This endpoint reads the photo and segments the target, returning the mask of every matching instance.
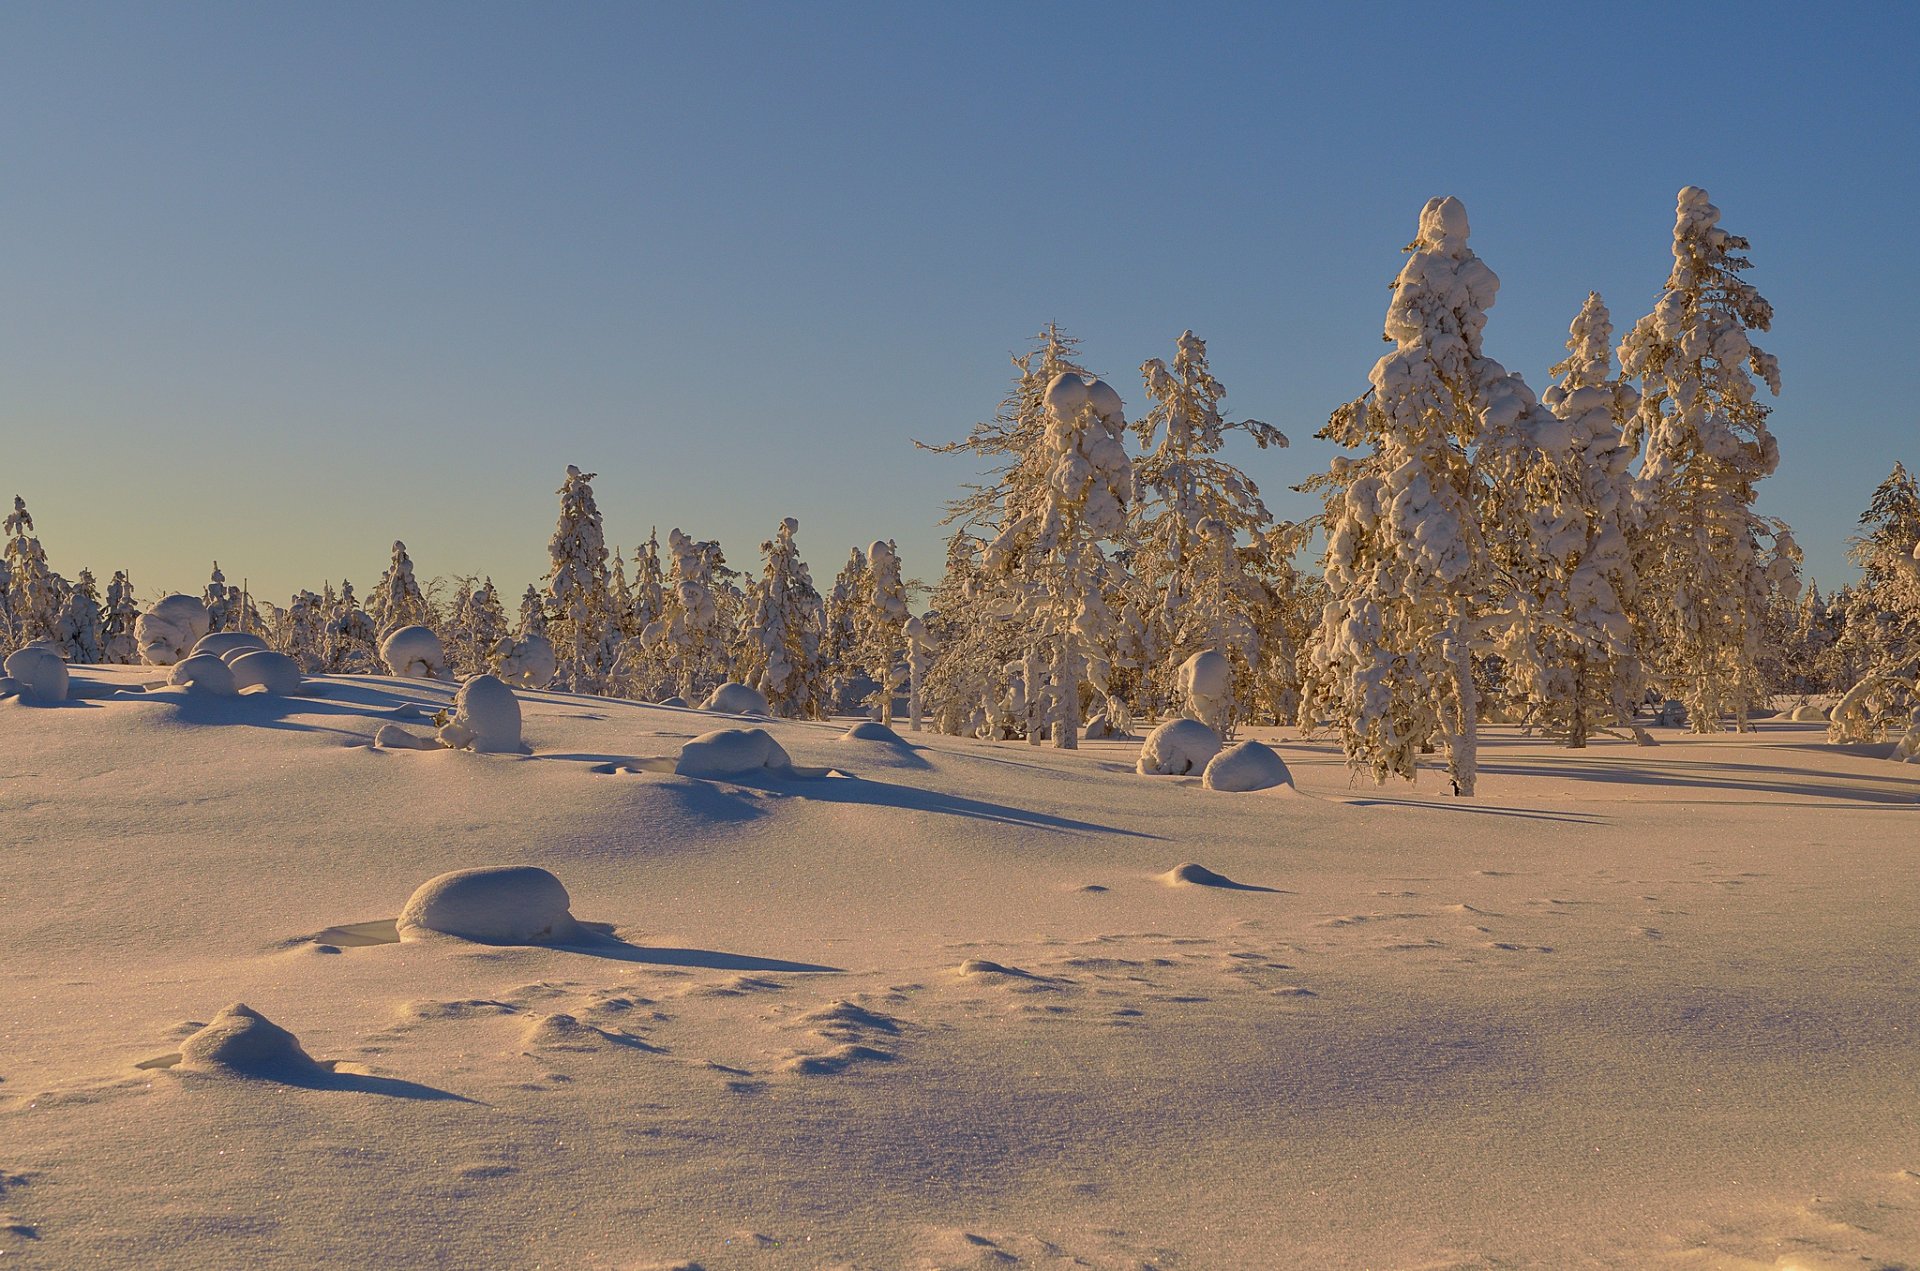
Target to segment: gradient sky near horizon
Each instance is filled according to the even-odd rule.
[[[1910,214],[1920,203],[1920,7],[1905,5],[1396,5],[142,4],[0,6],[0,495],[24,494],[56,570],[128,568],[141,594],[203,587],[211,562],[273,600],[341,576],[370,587],[404,538],[421,577],[485,572],[512,594],[542,574],[565,464],[592,470],[609,541],[629,548],[655,525],[722,539],[732,565],[757,569],[758,545],[787,514],[823,588],[856,542],[895,537],[914,576],[939,573],[942,505],[974,474],[965,461],[915,451],[990,415],[1009,384],[1008,356],[1054,320],[1138,410],[1140,365],[1189,327],[1206,339],[1231,412],[1282,426],[1293,449],[1232,451],[1286,518],[1316,507],[1288,489],[1335,453],[1312,436],[1332,407],[1365,389],[1391,281],[1424,200],[1451,192],[1469,207],[1475,248],[1504,282],[1485,348],[1541,390],[1587,290],[1601,290],[1621,331],[1653,303],[1668,267],[1674,191],[1698,183],[1753,243],[1751,279],[1776,307],[1781,473],[1763,484],[1760,511],[1791,521],[1824,588],[1849,579],[1844,539],[1894,460],[1920,466]]]

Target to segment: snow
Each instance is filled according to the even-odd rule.
[[[1173,719],[1158,725],[1148,736],[1139,753],[1136,768],[1141,775],[1184,775],[1202,771],[1221,748],[1220,736],[1211,728],[1193,719]]]
[[[233,651],[233,656],[226,660],[233,677],[237,692],[258,686],[271,694],[287,695],[301,692],[304,676],[298,663],[288,655],[273,650],[240,648]]]
[[[500,679],[516,687],[526,689],[541,689],[551,683],[557,671],[557,659],[554,646],[548,638],[538,633],[526,633],[511,641],[495,659],[495,671]]]
[[[1225,728],[1227,711],[1232,697],[1232,667],[1228,658],[1218,651],[1209,649],[1194,653],[1181,664],[1176,674],[1176,685],[1190,716],[1217,732]]]
[[[209,633],[209,618],[205,604],[194,596],[174,594],[165,597],[141,613],[135,624],[135,640],[143,661],[155,665],[172,665],[188,655],[200,639]]]
[[[238,683],[232,670],[217,654],[205,653],[190,656],[174,664],[171,668],[166,682],[168,686],[187,688],[194,692],[222,696],[231,696],[238,692]]]
[[[765,715],[769,713],[767,698],[756,689],[737,682],[726,682],[716,687],[702,703],[700,709],[710,711],[740,715],[748,714]]]
[[[1206,763],[1201,782],[1207,789],[1234,792],[1253,791],[1292,784],[1291,773],[1281,756],[1269,746],[1257,740],[1245,740],[1219,751]]]
[[[237,631],[219,631],[203,636],[192,648],[192,655],[209,654],[230,662],[243,652],[264,650],[269,647],[264,639],[254,633]]]
[[[452,719],[439,730],[439,741],[450,748],[471,750],[480,753],[520,753],[525,749],[522,739],[522,711],[515,693],[500,679],[491,675],[479,675],[461,685],[454,699],[455,710]]]
[[[29,645],[14,652],[6,658],[4,666],[6,677],[16,682],[22,698],[37,703],[58,703],[66,700],[69,686],[69,673],[65,662],[52,650],[41,646]]]
[[[557,877],[545,869],[529,866],[488,866],[454,870],[432,878],[411,893],[395,924],[401,940],[415,940],[437,934],[486,943],[513,944],[565,941],[578,935],[568,893]]]
[[[420,625],[410,625],[393,629],[381,643],[380,656],[392,674],[409,678],[432,679],[446,679],[450,677],[448,661],[440,639],[430,628]]]
[[[762,728],[713,730],[683,743],[673,769],[677,775],[706,778],[727,778],[767,771],[777,774],[788,774],[793,766],[790,757],[768,731]]]
[[[315,1079],[326,1071],[304,1051],[294,1035],[243,1003],[235,1003],[223,1009],[205,1026],[182,1041],[178,1067],[186,1070],[297,1082]]]
[[[451,707],[456,685],[383,676],[317,676],[312,698],[137,693],[153,668],[71,667],[81,708],[3,711],[6,850],[1,853],[0,1264],[86,1266],[820,1266],[1561,1267],[1905,1265],[1920,1245],[1919,1159],[1908,1118],[1920,1065],[1911,937],[1920,765],[1887,763],[1893,740],[1827,747],[1819,725],[1763,718],[1752,734],[1667,732],[1656,751],[1603,735],[1575,753],[1511,727],[1484,727],[1479,797],[1454,801],[1434,755],[1413,787],[1354,783],[1337,740],[1241,724],[1284,755],[1302,797],[1233,796],[1131,773],[1134,744],[1088,741],[1076,752],[921,733],[913,767],[879,765],[888,745],[839,742],[852,718],[761,725],[796,765],[844,765],[856,777],[805,782],[697,780],[644,766],[716,723],[712,716],[616,700],[538,692],[520,703],[540,757],[502,762],[367,748],[398,711]],[[562,880],[574,913],[612,930],[526,944],[394,938],[409,893],[449,870],[535,866]],[[241,1004],[288,1031],[323,1072],[219,1067],[193,1038]]]

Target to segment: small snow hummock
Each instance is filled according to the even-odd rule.
[[[40,645],[29,645],[14,652],[5,659],[5,677],[14,682],[23,700],[41,703],[56,703],[65,701],[68,695],[69,675],[65,662],[53,650]]]
[[[868,741],[883,742],[898,745],[904,744],[903,740],[897,732],[885,724],[875,721],[867,720],[856,723],[847,729],[838,740],[845,741]]]
[[[192,655],[172,665],[167,682],[169,686],[184,687],[196,692],[222,696],[233,696],[239,689],[232,669],[214,653]]]
[[[447,659],[440,639],[430,628],[419,625],[410,625],[397,628],[387,635],[381,646],[380,655],[392,674],[400,677],[443,680],[449,678]]]
[[[236,657],[245,652],[265,650],[269,647],[263,638],[254,633],[235,631],[220,631],[203,636],[192,648],[192,655],[210,654],[230,663]]]
[[[282,1080],[309,1080],[325,1075],[329,1071],[310,1057],[293,1034],[240,1002],[223,1009],[211,1022],[182,1041],[178,1067],[185,1069]]]
[[[522,944],[562,941],[576,937],[579,928],[570,912],[570,897],[558,878],[545,869],[528,866],[493,866],[458,870],[439,875],[415,889],[395,923],[401,941],[416,940],[437,933],[485,943]]]
[[[779,773],[791,772],[791,760],[779,743],[764,729],[750,729],[720,729],[703,734],[684,743],[674,769],[677,775],[708,778],[722,778],[769,770]]]
[[[1211,727],[1192,719],[1172,719],[1157,726],[1143,744],[1136,770],[1143,775],[1185,775],[1203,770],[1221,747],[1220,737]]]
[[[505,643],[504,649],[495,656],[496,671],[500,679],[518,688],[536,690],[545,688],[553,679],[558,669],[557,656],[553,645],[547,637],[538,633],[529,633]]]
[[[717,686],[701,705],[702,710],[733,714],[752,714],[765,715],[769,713],[769,706],[766,697],[756,689],[737,682],[728,682]]]
[[[210,622],[206,606],[197,597],[175,593],[165,597],[140,614],[135,623],[135,639],[143,661],[152,665],[173,665],[187,656],[201,638],[209,634]]]
[[[456,693],[454,718],[439,729],[440,742],[452,749],[469,749],[479,753],[523,753],[520,705],[513,692],[502,680],[491,675],[480,675],[466,682]]]
[[[299,692],[305,681],[299,664],[289,655],[272,650],[241,648],[224,658],[232,674],[237,691],[258,686],[269,694],[291,695]]]
[[[1791,722],[1817,722],[1824,723],[1829,721],[1829,713],[1827,708],[1813,703],[1804,703],[1793,708],[1788,717]]]
[[[1292,785],[1291,774],[1285,762],[1277,752],[1259,741],[1247,740],[1222,750],[1207,763],[1202,778],[1204,787],[1215,790],[1240,792]]]
[[[437,740],[413,733],[398,724],[388,723],[380,726],[374,734],[373,745],[380,749],[442,750]]]

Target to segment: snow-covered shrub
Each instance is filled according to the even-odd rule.
[[[16,682],[24,699],[41,703],[57,703],[67,699],[69,675],[65,662],[52,649],[38,645],[29,645],[10,654],[4,664],[6,677]]]
[[[727,682],[716,687],[701,704],[699,709],[730,714],[770,714],[766,697],[757,690],[741,683]]]
[[[557,661],[554,645],[546,637],[536,632],[528,632],[516,638],[504,641],[494,656],[495,673],[502,681],[523,689],[544,689],[556,675]]]
[[[1137,771],[1143,775],[1183,775],[1202,771],[1221,748],[1221,739],[1211,727],[1192,719],[1173,719],[1160,724],[1149,735],[1143,745],[1137,764]]]
[[[252,633],[233,631],[215,631],[203,637],[193,645],[192,655],[210,654],[228,662],[241,653],[247,651],[266,650],[269,646],[263,638]]]
[[[300,666],[292,657],[276,651],[261,649],[239,649],[227,663],[232,674],[237,691],[258,686],[269,694],[292,695],[299,692],[304,682]]]
[[[765,771],[784,774],[793,768],[788,754],[765,729],[717,729],[683,743],[674,771],[679,775],[706,778],[724,778]]]
[[[173,665],[188,655],[200,639],[210,632],[207,608],[199,598],[183,594],[173,594],[163,598],[139,616],[135,626],[135,639],[143,662],[154,665]]]
[[[1192,654],[1177,668],[1176,685],[1187,715],[1219,733],[1225,732],[1233,688],[1232,664],[1225,654],[1213,649],[1206,649]]]
[[[428,619],[428,606],[415,578],[414,566],[403,541],[394,541],[390,565],[369,596],[367,608],[376,633],[384,633],[407,626],[425,623]]]
[[[440,638],[434,631],[424,625],[410,625],[393,629],[382,642],[379,655],[392,674],[403,677],[436,680],[449,678],[448,664]]]
[[[570,897],[558,878],[546,870],[529,866],[491,866],[452,871],[433,878],[412,893],[395,924],[403,942],[440,934],[486,943],[525,944],[568,940],[578,935],[578,926],[570,912]]]
[[[438,732],[439,740],[449,748],[473,750],[478,753],[523,753],[521,708],[513,692],[500,678],[483,674],[464,683],[455,695],[455,715]]]
[[[1246,740],[1222,750],[1208,761],[1201,778],[1205,788],[1222,791],[1250,791],[1292,784],[1291,774],[1283,759],[1271,748],[1258,741]]]
[[[1791,722],[1827,722],[1829,718],[1829,712],[1827,708],[1813,703],[1804,703],[1793,708],[1790,712],[1788,717]]]
[[[231,696],[237,692],[237,684],[232,669],[216,655],[209,653],[189,656],[171,666],[167,682],[169,686],[188,688],[192,691],[220,696]]]

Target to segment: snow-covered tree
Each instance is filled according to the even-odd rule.
[[[4,633],[6,648],[13,649],[38,641],[57,640],[64,582],[50,568],[42,545],[34,534],[34,522],[21,496],[15,496],[13,510],[3,519],[7,541],[4,554],[4,615],[8,629]]]
[[[550,567],[546,581],[548,629],[559,663],[557,684],[573,692],[600,693],[608,692],[618,649],[616,617],[613,611],[602,522],[590,483],[596,476],[569,464],[560,494],[560,517],[549,544]]]
[[[1836,608],[1844,625],[1837,641],[1845,652],[1843,698],[1835,707],[1832,735],[1838,741],[1877,741],[1887,730],[1904,731],[1914,706],[1920,705],[1920,486],[1899,462],[1873,493],[1868,507],[1858,520],[1862,531],[1850,541],[1849,554],[1862,571],[1861,581]]]
[[[56,642],[62,657],[69,662],[96,664],[105,661],[105,616],[101,606],[97,583],[90,570],[83,568],[72,587],[68,590],[58,624]]]
[[[1610,316],[1598,293],[1591,293],[1569,329],[1568,356],[1551,369],[1559,378],[1542,400],[1570,429],[1569,449],[1563,460],[1522,449],[1518,469],[1500,472],[1504,487],[1495,492],[1496,524],[1506,532],[1492,536],[1495,554],[1505,569],[1507,613],[1495,643],[1511,685],[1528,698],[1527,721],[1563,739],[1568,747],[1583,747],[1594,728],[1627,723],[1643,677],[1629,614],[1636,596],[1630,537],[1633,532],[1631,449],[1624,443],[1623,431],[1638,403],[1638,393],[1613,372]]]
[[[396,540],[392,545],[390,564],[369,598],[368,611],[380,638],[400,627],[429,624],[430,616],[426,600],[415,578],[415,569],[403,541]]]
[[[1486,313],[1497,295],[1498,279],[1468,246],[1469,226],[1465,206],[1452,197],[1429,200],[1389,304],[1383,331],[1395,348],[1375,363],[1368,394],[1336,411],[1319,435],[1362,454],[1340,457],[1304,487],[1324,491],[1328,598],[1310,657],[1310,697],[1303,710],[1332,716],[1351,765],[1381,781],[1391,774],[1413,779],[1421,747],[1436,741],[1445,746],[1449,774],[1459,795],[1472,795],[1476,779],[1478,703],[1471,658],[1492,617],[1496,568],[1482,524],[1493,468],[1530,446],[1552,453],[1563,451],[1566,428],[1541,407],[1523,381],[1481,352]]]
[[[112,664],[131,664],[139,661],[139,650],[135,635],[135,627],[141,611],[126,571],[115,571],[107,586],[105,602],[102,661]]]
[[[748,650],[742,681],[760,690],[774,714],[789,717],[817,717],[823,713],[826,686],[821,661],[821,639],[824,622],[823,604],[795,542],[799,522],[790,516],[782,521],[773,538],[763,543],[764,577],[752,588],[752,617],[746,631]]]
[[[1142,498],[1135,509],[1131,565],[1140,596],[1142,656],[1147,671],[1148,705],[1158,708],[1171,699],[1176,669],[1193,653],[1211,648],[1229,657],[1235,667],[1233,717],[1253,707],[1265,642],[1286,633],[1265,611],[1270,596],[1257,574],[1266,561],[1260,540],[1272,521],[1253,480],[1218,456],[1229,432],[1242,431],[1260,447],[1289,445],[1284,433],[1258,420],[1227,421],[1219,409],[1226,390],[1209,371],[1205,342],[1188,330],[1178,339],[1172,367],[1156,357],[1141,366],[1150,408],[1133,426],[1146,453],[1135,465]],[[1282,647],[1280,659],[1291,667],[1295,650]]]
[[[548,623],[545,598],[537,585],[529,583],[521,598],[518,613],[517,633],[521,636],[546,634]]]
[[[343,580],[339,592],[327,599],[327,613],[323,648],[328,672],[363,673],[374,670],[377,665],[376,651],[377,631],[370,616],[361,608],[350,580]]]
[[[1673,243],[1674,265],[1657,306],[1636,324],[1619,347],[1625,375],[1641,381],[1641,400],[1626,440],[1645,449],[1636,487],[1641,601],[1636,610],[1657,675],[1686,706],[1692,731],[1716,732],[1729,712],[1744,731],[1749,706],[1760,690],[1756,675],[1760,620],[1770,590],[1796,591],[1798,551],[1785,524],[1754,513],[1755,484],[1778,468],[1778,446],[1766,423],[1770,409],[1757,400],[1755,377],[1777,396],[1780,384],[1777,360],[1752,344],[1747,333],[1770,329],[1773,309],[1741,275],[1749,266],[1747,240],[1726,231],[1705,191],[1690,185],[1679,192]]]
[[[478,582],[469,577],[461,579],[448,615],[445,646],[453,667],[461,674],[470,676],[486,672],[503,639],[509,634],[507,615],[490,576]]]
[[[860,666],[875,687],[867,703],[877,720],[891,726],[895,695],[905,676],[902,660],[905,645],[904,624],[910,616],[898,553],[892,540],[874,540],[867,549],[865,571],[855,613],[856,641]]]
[[[213,563],[210,579],[202,598],[207,610],[210,633],[237,629],[238,595],[227,586],[224,574],[217,560]]]
[[[868,589],[868,564],[865,552],[857,546],[851,549],[847,563],[836,577],[825,601],[825,629],[822,646],[829,679],[829,699],[834,709],[840,709],[850,684],[863,670],[859,653],[861,599]]]
[[[717,541],[695,541],[676,528],[670,530],[668,547],[672,560],[662,605],[662,614],[642,637],[666,681],[672,684],[679,695],[691,701],[697,692],[720,682],[727,664],[727,642],[716,593],[716,572],[725,562]]]

